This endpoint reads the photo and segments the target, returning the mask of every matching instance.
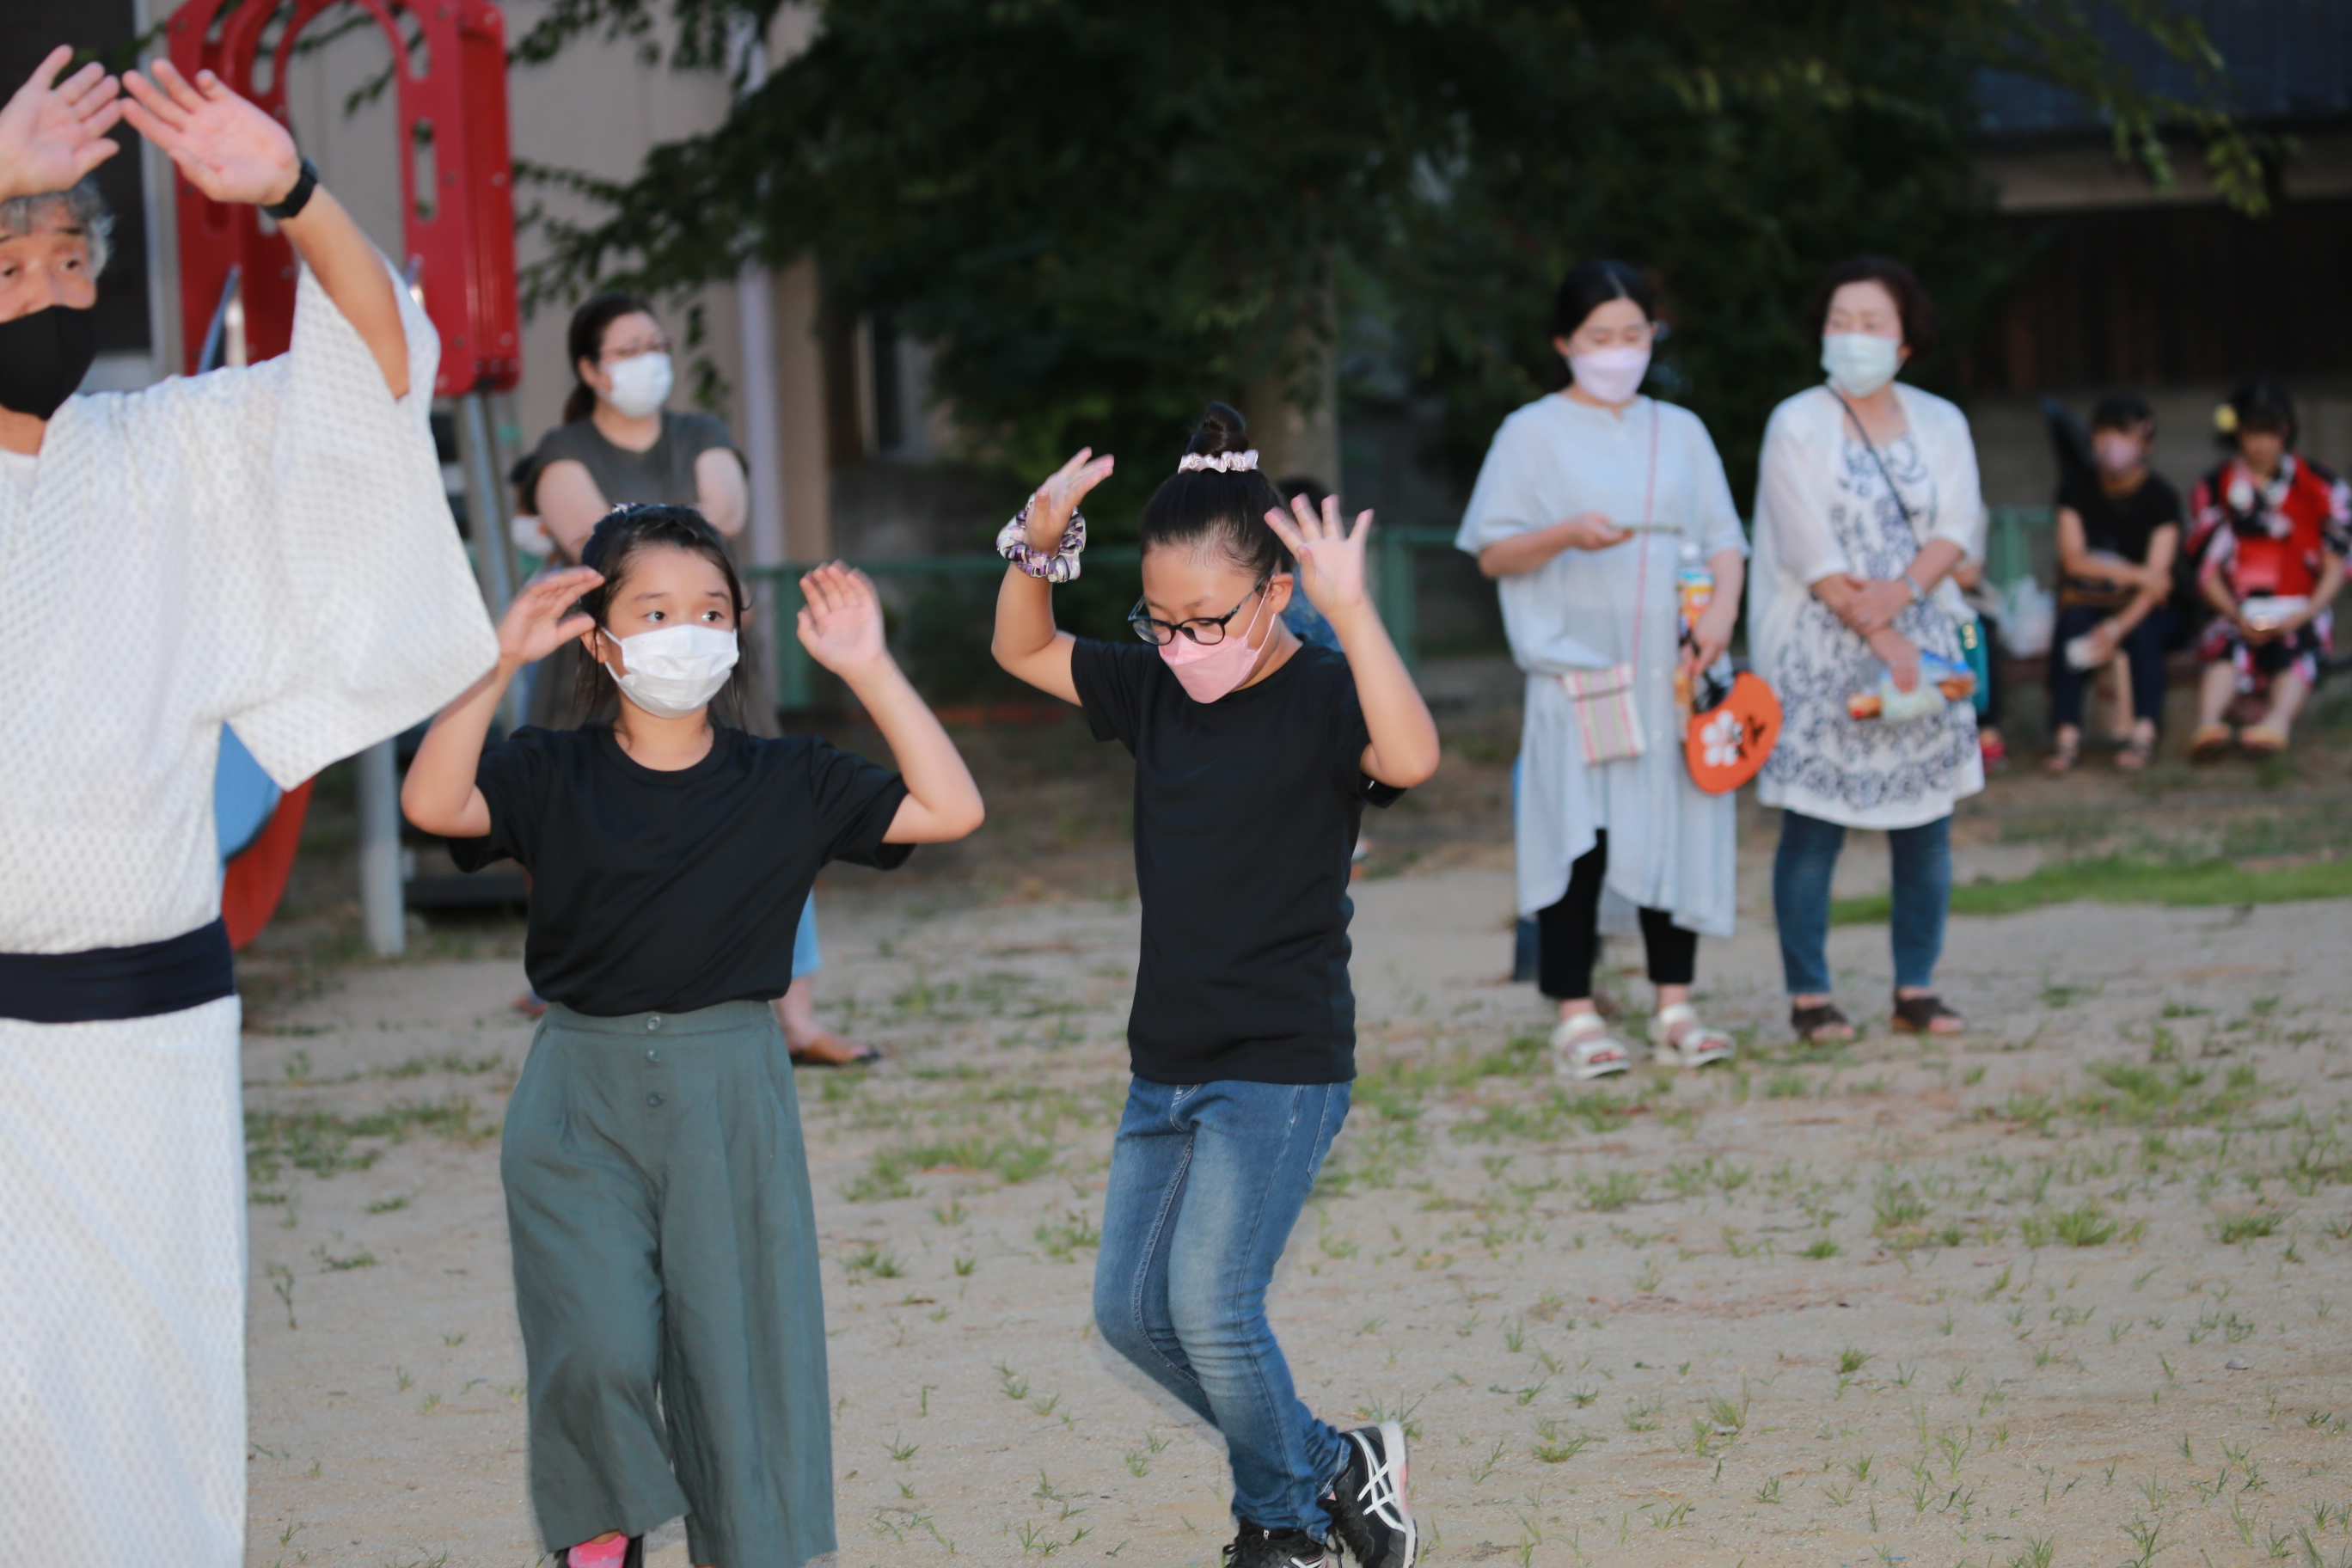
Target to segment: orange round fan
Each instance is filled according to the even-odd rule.
[[[1694,784],[1709,794],[1729,793],[1754,777],[1772,751],[1780,731],[1782,717],[1780,702],[1769,684],[1752,672],[1738,672],[1719,703],[1692,715],[1685,731],[1685,755]]]

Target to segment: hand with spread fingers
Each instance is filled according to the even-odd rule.
[[[1060,552],[1063,538],[1084,497],[1114,472],[1115,459],[1109,453],[1096,458],[1090,448],[1082,448],[1037,488],[1031,499],[1024,531],[1031,550],[1047,557]]]
[[[516,666],[531,663],[547,657],[564,643],[594,628],[594,619],[583,613],[572,613],[572,605],[604,580],[600,573],[583,566],[542,574],[525,585],[514,597],[499,623],[498,633],[501,662]]]
[[[122,118],[171,157],[182,175],[211,200],[229,204],[269,205],[289,195],[300,174],[300,161],[287,127],[230,89],[212,70],[200,71],[192,84],[168,59],[156,59],[151,66],[152,81],[134,69],[122,78],[131,99],[122,105]]]
[[[836,562],[821,565],[801,577],[800,584],[807,602],[797,616],[798,637],[804,648],[822,667],[846,679],[888,660],[882,610],[874,585],[865,574]]]
[[[58,79],[74,55],[69,46],[60,46],[51,51],[0,111],[0,200],[67,190],[119,150],[119,144],[105,134],[123,114],[117,80],[93,61],[61,82]]]
[[[1347,612],[1366,604],[1366,540],[1373,515],[1369,510],[1359,513],[1351,529],[1342,523],[1338,498],[1326,497],[1319,514],[1304,495],[1293,499],[1288,514],[1277,508],[1266,511],[1265,520],[1296,560],[1297,588],[1336,626]]]

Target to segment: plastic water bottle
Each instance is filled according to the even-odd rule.
[[[1697,619],[1711,602],[1715,588],[1715,577],[1702,559],[1696,542],[1685,540],[1679,547],[1676,579],[1682,634],[1688,636],[1694,632]]]

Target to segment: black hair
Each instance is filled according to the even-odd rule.
[[[1286,505],[1303,497],[1318,514],[1325,500],[1328,499],[1331,492],[1317,479],[1308,476],[1297,475],[1282,479],[1276,486]]]
[[[1570,337],[1598,307],[1621,298],[1633,302],[1648,320],[1655,321],[1654,289],[1648,279],[1631,264],[1615,259],[1593,258],[1580,263],[1567,273],[1557,293],[1552,320],[1552,336]]]
[[[528,454],[515,461],[508,475],[519,515],[537,516],[537,487],[540,476],[540,465],[535,455]]]
[[[568,424],[587,417],[593,410],[596,394],[580,375],[579,363],[583,360],[595,363],[601,360],[605,331],[615,320],[633,314],[656,315],[651,302],[639,295],[624,292],[609,292],[593,297],[579,307],[572,316],[567,332],[568,363],[575,382],[562,409],[562,421]]]
[[[740,637],[749,602],[738,574],[715,528],[693,507],[634,502],[614,508],[598,521],[582,551],[582,563],[601,573],[604,580],[577,600],[572,612],[590,615],[600,627],[604,626],[610,604],[625,583],[633,562],[646,550],[669,547],[701,556],[718,567],[727,585]],[[712,705],[716,716],[740,729],[748,706],[749,667],[740,656]],[[581,664],[577,694],[580,710],[594,715],[612,706],[613,677],[593,658]]]
[[[2154,426],[2155,415],[2146,401],[2135,394],[2116,393],[2104,396],[2094,408],[2089,426],[2092,431],[2111,430],[2137,433],[2142,426]]]
[[[1177,472],[1162,481],[1141,512],[1139,530],[1142,549],[1169,545],[1197,549],[1213,546],[1236,566],[1261,579],[1290,568],[1290,555],[1265,520],[1265,512],[1284,507],[1283,497],[1258,469],[1224,472],[1206,468]],[[1247,424],[1240,413],[1225,404],[1212,402],[1186,447],[1186,454],[1211,457],[1250,450]]]
[[[2240,437],[2250,428],[2274,431],[2280,435],[2284,444],[2291,447],[2298,437],[2299,425],[2291,395],[2284,384],[2274,377],[2262,376],[2244,382],[2229,395],[2226,405],[2234,414],[2233,427],[2223,435],[2225,444],[2235,446]]]
[[[1899,261],[1882,256],[1862,255],[1850,258],[1832,266],[1805,304],[1803,315],[1812,338],[1822,336],[1832,298],[1840,288],[1855,282],[1877,282],[1888,291],[1897,307],[1905,343],[1916,357],[1930,352],[1937,340],[1938,323],[1933,300],[1914,272]]]

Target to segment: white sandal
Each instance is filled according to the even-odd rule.
[[[1650,1021],[1649,1033],[1654,1050],[1654,1060],[1659,1064],[1697,1068],[1731,1059],[1736,1044],[1727,1033],[1699,1022],[1694,1007],[1685,1002],[1661,1009]],[[1688,1025],[1679,1044],[1673,1038],[1675,1026]]]
[[[1632,1055],[1625,1046],[1612,1036],[1605,1021],[1595,1012],[1579,1013],[1559,1021],[1549,1040],[1555,1070],[1560,1075],[1581,1082],[1628,1071],[1632,1064]]]

